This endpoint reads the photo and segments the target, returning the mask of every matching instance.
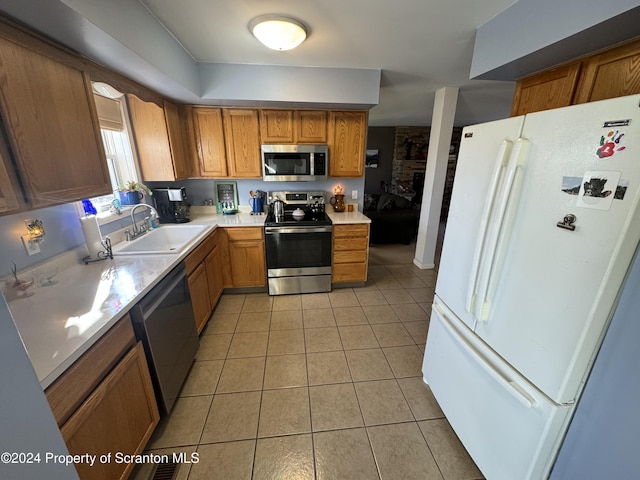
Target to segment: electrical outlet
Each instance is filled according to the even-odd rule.
[[[41,252],[39,243],[35,242],[30,242],[30,235],[23,235],[25,236],[21,236],[22,241],[25,248],[29,256],[36,254]]]
[[[358,198],[358,191],[356,190],[352,190],[351,194],[351,198],[354,200],[357,200]]]

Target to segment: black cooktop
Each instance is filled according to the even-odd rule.
[[[275,216],[271,210],[269,212],[265,220],[265,226],[271,227],[276,226],[324,226],[333,224],[325,212],[313,213],[307,209],[303,209],[305,216],[301,218],[297,216],[295,218],[292,214],[292,210],[285,210],[284,216],[278,217]]]

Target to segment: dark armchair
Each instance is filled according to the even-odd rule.
[[[363,213],[371,219],[370,234],[370,243],[375,244],[400,243],[407,244],[416,236],[420,212],[417,205],[401,196],[384,191],[379,194],[365,194],[364,209]]]

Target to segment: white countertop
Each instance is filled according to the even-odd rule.
[[[333,224],[346,224],[367,223],[371,223],[371,219],[366,216],[362,213],[357,211],[349,212],[348,211],[342,212],[334,212],[331,206],[327,206],[326,211],[327,214],[330,218]]]
[[[264,225],[266,215],[253,215],[246,213],[231,215],[218,214],[207,208],[192,209],[192,224],[205,224],[211,226],[199,235],[180,254],[117,256],[113,259],[86,265],[77,263],[61,270],[55,278],[58,283],[50,286],[33,288],[34,296],[15,299],[8,302],[12,314],[42,387],[46,388],[85,352],[124,315],[216,227],[260,227]],[[370,219],[358,211],[334,213],[328,206],[327,213],[334,224],[370,223]]]
[[[32,288],[34,296],[14,299],[8,302],[12,314],[42,387],[46,388],[120,319],[154,286],[217,226],[227,227],[242,226],[263,226],[265,216],[242,213],[234,215],[222,215],[203,211],[193,215],[191,224],[205,224],[211,226],[200,234],[180,254],[115,256],[113,260],[107,260],[87,265],[77,263],[62,269],[55,277],[57,284],[49,286]]]

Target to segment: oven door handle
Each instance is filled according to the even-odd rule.
[[[282,227],[265,227],[265,234],[269,235],[278,234],[289,234],[312,233],[332,233],[332,229],[331,225],[326,227],[294,227],[290,228]]]

